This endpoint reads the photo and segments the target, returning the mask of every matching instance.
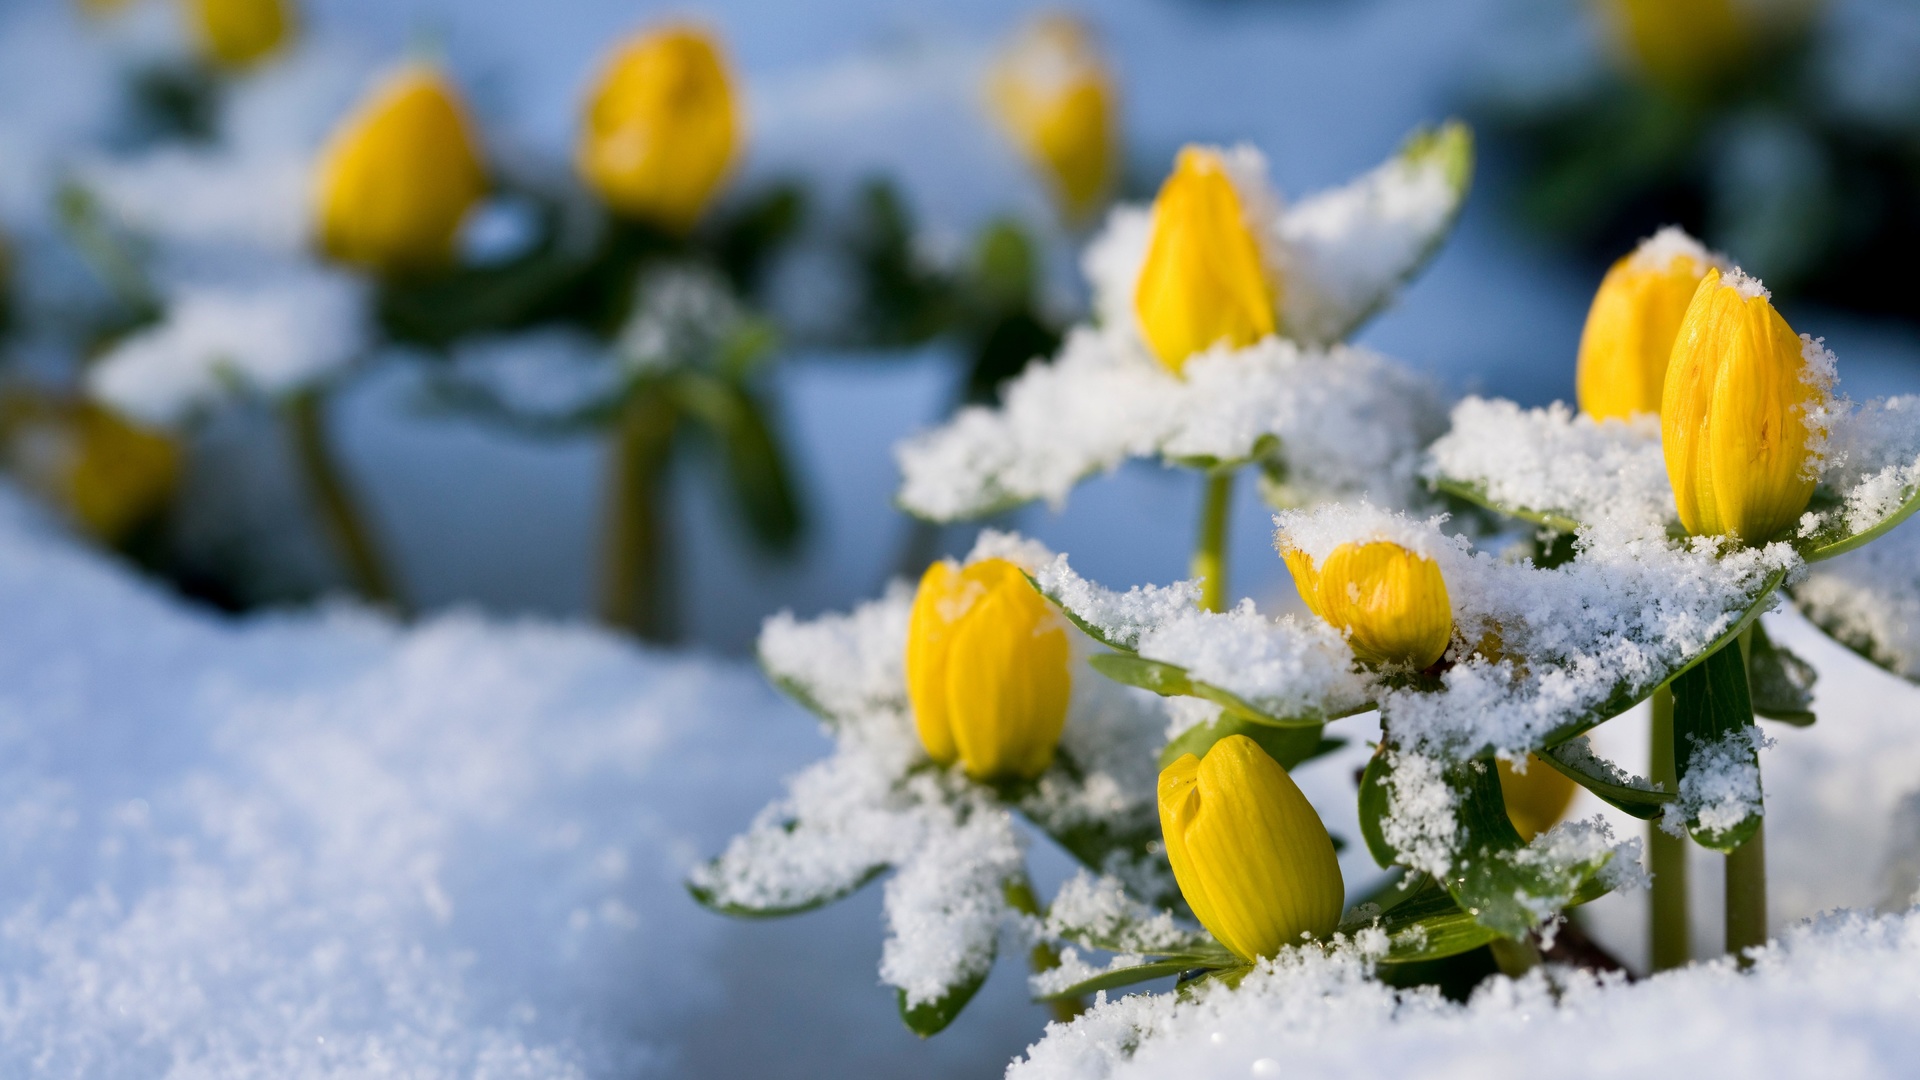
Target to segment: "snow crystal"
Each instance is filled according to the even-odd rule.
[[[1677,226],[1665,226],[1638,245],[1630,257],[1632,266],[1637,269],[1656,272],[1666,270],[1676,258],[1692,259],[1704,271],[1708,268],[1719,268],[1724,275],[1734,269],[1725,256],[1709,250],[1696,239]]]
[[[1901,1076],[1920,1049],[1920,1032],[1913,1023],[1914,970],[1920,963],[1920,913],[1879,917],[1839,911],[1791,929],[1756,955],[1751,972],[1724,960],[1663,973],[1638,982],[1549,968],[1515,981],[1496,977],[1465,1004],[1451,1004],[1430,990],[1397,991],[1369,978],[1369,964],[1356,948],[1319,953],[1296,949],[1251,973],[1236,989],[1210,985],[1191,995],[1136,995],[1104,1001],[1070,1024],[1056,1024],[1008,1071],[1008,1080],[1135,1080],[1152,1076],[1212,1080],[1261,1075],[1254,1066],[1272,1062],[1271,1074],[1303,1078],[1401,1074],[1522,1079],[1539,1075],[1545,1061],[1558,1076],[1603,1078],[1671,1071],[1695,1076]]]
[[[1110,876],[1096,877],[1082,870],[1066,881],[1052,900],[1042,931],[1050,938],[1083,939],[1114,951],[1128,954],[1169,953],[1192,947],[1197,940],[1203,940],[1202,932],[1176,924],[1170,912],[1140,903],[1121,880]]]
[[[1864,533],[1892,515],[1920,486],[1920,396],[1909,395],[1876,400],[1854,408],[1844,408],[1831,420],[1827,444],[1826,483],[1845,500],[1837,511],[1849,534]],[[1802,523],[1802,535],[1810,535],[1824,523],[1822,514],[1810,514]]]
[[[1658,417],[1647,415],[1598,421],[1558,403],[1543,409],[1524,409],[1510,401],[1469,397],[1454,407],[1451,430],[1429,446],[1426,475],[1476,485],[1490,501],[1502,506],[1586,522],[1607,518],[1643,522],[1660,527],[1676,512],[1662,452]]]
[[[1137,349],[1107,334],[1074,330],[1056,361],[1032,365],[1004,389],[1002,406],[968,408],[942,427],[915,437],[895,448],[904,479],[899,501],[916,514],[942,521],[977,515],[1010,504],[1044,498],[1058,505],[1080,479],[1136,456],[1234,461],[1254,455],[1264,437],[1278,437],[1288,483],[1310,498],[1365,493],[1392,503],[1407,498],[1417,449],[1441,430],[1439,400],[1430,383],[1372,352],[1344,347],[1313,351],[1276,338],[1239,350],[1218,349],[1192,358],[1179,378]]]
[[[1793,588],[1793,598],[1804,613],[1836,639],[1903,677],[1920,681],[1920,526],[1909,522],[1868,545],[1812,567],[1806,579]]]
[[[1734,289],[1743,299],[1750,300],[1758,298],[1771,301],[1771,294],[1758,279],[1736,267],[1722,275],[1720,282],[1721,287]]]
[[[908,619],[913,597],[912,587],[898,580],[890,583],[882,599],[865,603],[846,615],[831,614],[802,623],[787,611],[767,619],[756,650],[763,666],[776,681],[799,686],[816,705],[831,716],[845,718],[879,711],[898,712],[906,708],[904,661]]]
[[[289,265],[242,285],[182,285],[167,300],[163,321],[122,341],[87,372],[89,392],[130,416],[155,425],[175,426],[237,391],[272,397],[287,395],[317,383],[351,362],[365,347],[369,336],[366,287],[357,278],[312,266]]]
[[[1445,763],[1437,758],[1407,751],[1388,751],[1387,811],[1381,820],[1382,837],[1408,866],[1444,879],[1450,873],[1458,828],[1453,793],[1444,778]]]
[[[921,846],[886,885],[886,909],[889,932],[880,967],[882,980],[904,991],[908,1007],[932,1003],[971,976],[983,976],[992,963],[996,942],[1009,913],[1004,888],[1023,871],[1024,845],[1010,816],[983,805],[947,810],[957,816],[943,828],[929,829]],[[921,803],[930,809],[943,804],[927,799]]]
[[[1773,744],[1756,725],[1729,730],[1716,740],[1694,743],[1689,749],[1686,772],[1679,782],[1678,799],[1663,810],[1662,829],[1680,835],[1689,822],[1697,822],[1699,829],[1716,833],[1731,830],[1753,816],[1764,813],[1760,768],[1754,762],[1755,753]]]

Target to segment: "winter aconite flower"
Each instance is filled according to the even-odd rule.
[[[1702,277],[1716,264],[1713,256],[1678,228],[1667,228],[1610,267],[1592,301],[1579,347],[1577,380],[1580,410],[1597,419],[1616,418],[1659,411],[1668,361],[1683,317]]]
[[[622,45],[603,69],[588,95],[576,148],[576,166],[583,179],[618,213],[678,232],[691,228],[727,174],[735,158],[740,124],[730,79],[717,43],[705,32],[695,27],[674,26],[638,36]]]
[[[906,657],[907,684],[916,726],[929,756],[941,764],[961,763],[968,775],[978,780],[1031,779],[1049,766],[1065,722],[1071,682],[1069,641],[1064,621],[1015,565],[1003,559],[985,559],[962,568],[949,560],[934,563],[923,576],[910,616]]]
[[[1825,433],[1809,428],[1810,410],[1825,407],[1829,372],[1809,362],[1807,347],[1771,305],[1769,294],[1753,279],[1736,270],[1723,278],[1716,269],[1704,278],[1685,315],[1667,373],[1661,410],[1664,458],[1682,524],[1693,534],[1734,536],[1753,546],[1768,542],[1805,511],[1816,484],[1812,458],[1813,443]]]
[[[1284,769],[1250,738],[1235,734],[1213,744],[1203,760],[1187,753],[1161,772],[1158,784],[1159,811],[1166,849],[1178,886],[1198,920],[1227,948],[1245,960],[1273,956],[1284,946],[1331,934],[1341,917],[1344,887],[1334,847],[1321,819]]]
[[[1627,62],[1650,82],[1671,94],[1690,94],[1713,83],[1741,61],[1748,52],[1752,36],[1749,18],[1742,13],[1738,0],[1599,0],[1599,8]]]
[[[1069,218],[1082,219],[1099,206],[1112,186],[1117,158],[1115,104],[1112,80],[1087,28],[1070,15],[1052,14],[1033,21],[996,63],[987,88],[997,116],[1022,150],[1049,178]]]
[[[228,68],[247,68],[277,51],[292,37],[297,22],[289,0],[185,0],[188,19],[206,54],[217,63]]]
[[[1451,604],[1439,567],[1434,561],[1389,541],[1340,544],[1316,567],[1307,553],[1288,547],[1282,552],[1302,599],[1315,614],[1346,633],[1355,656],[1363,662],[1424,669],[1438,661],[1448,647],[1453,627]]]
[[[467,211],[484,193],[486,182],[473,131],[455,89],[436,68],[413,63],[393,74],[335,131],[323,153],[318,169],[316,210],[320,244],[333,258],[385,272],[431,268],[450,259],[455,235]]]
[[[1530,754],[1524,774],[1517,772],[1511,763],[1503,759],[1497,761],[1497,769],[1506,810],[1510,819],[1523,840],[1530,841],[1560,821],[1570,806],[1576,793],[1576,784],[1564,774]]]
[[[172,496],[180,474],[180,445],[168,435],[133,424],[109,409],[91,402],[70,403],[18,396],[7,401],[2,420],[8,437],[8,467],[28,485],[67,510],[75,524],[106,543],[117,543],[156,514]]]
[[[1151,240],[1133,295],[1141,335],[1156,356],[1177,375],[1191,356],[1221,343],[1238,349],[1275,333],[1279,284],[1265,269],[1260,248],[1223,156],[1215,150],[1191,146],[1181,150],[1174,172],[1162,185],[1152,209]]]

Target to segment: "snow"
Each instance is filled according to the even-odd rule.
[[[1580,522],[1610,518],[1662,524],[1675,516],[1672,491],[1662,455],[1658,417],[1597,420],[1557,402],[1545,409],[1525,409],[1510,401],[1469,396],[1453,408],[1451,429],[1429,447],[1426,475],[1475,485],[1488,500],[1500,505]]]
[[[1806,580],[1793,588],[1794,601],[1809,618],[1842,642],[1899,675],[1920,681],[1920,527],[1909,521],[1872,544],[1813,567]]]
[[[1757,955],[1753,970],[1742,973],[1727,959],[1633,982],[1547,968],[1515,981],[1497,976],[1465,1004],[1449,1003],[1430,991],[1396,991],[1366,977],[1369,965],[1356,948],[1324,956],[1303,949],[1263,966],[1233,990],[1214,985],[1193,996],[1134,996],[1106,1002],[1069,1024],[1055,1024],[1007,1074],[1009,1080],[1124,1080],[1139,1077],[1237,1078],[1250,1076],[1337,1077],[1415,1073],[1428,1076],[1533,1077],[1549,1061],[1556,1076],[1601,1078],[1670,1071],[1705,1077],[1841,1075],[1863,1077],[1904,1075],[1920,1045],[1912,970],[1920,958],[1920,913],[1876,917],[1858,912],[1838,912],[1795,927]]]

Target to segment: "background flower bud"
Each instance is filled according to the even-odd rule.
[[[278,51],[292,36],[296,28],[296,19],[290,0],[186,0],[188,20],[207,55],[220,65],[231,68],[250,66]]]
[[[1622,55],[1632,70],[1670,94],[1689,95],[1717,81],[1747,56],[1753,37],[1749,23],[1733,0],[1599,0],[1597,5]]]
[[[316,187],[319,241],[333,258],[385,272],[413,270],[441,265],[451,257],[454,238],[467,211],[485,192],[485,174],[463,104],[442,74],[430,66],[411,63],[387,78],[334,132],[320,159]]]
[[[1659,412],[1667,365],[1682,320],[1699,283],[1711,265],[1711,257],[1679,229],[1666,229],[1611,266],[1593,298],[1580,341],[1577,372],[1577,395],[1581,410],[1597,420]]]
[[[1529,841],[1559,822],[1570,806],[1576,793],[1576,784],[1561,772],[1540,760],[1537,755],[1529,754],[1525,774],[1516,773],[1511,763],[1503,759],[1497,760],[1497,771],[1508,816],[1523,839]]]
[[[587,98],[576,148],[576,166],[583,180],[617,212],[679,233],[691,228],[730,169],[735,156],[739,124],[732,86],[717,44],[706,32],[690,26],[675,26],[637,36],[620,47],[598,76]]]
[[[1153,206],[1151,239],[1135,290],[1135,307],[1143,338],[1157,357],[1177,374],[1191,355],[1222,343],[1239,349],[1275,333],[1278,283],[1269,280],[1243,206],[1218,152],[1190,145],[1180,152],[1175,169],[1162,186]]]
[[[1815,433],[1808,428],[1808,408],[1824,404],[1827,394],[1825,375],[1809,366],[1801,340],[1774,309],[1765,290],[1737,270],[1725,280],[1716,269],[1703,279],[1685,315],[1669,365],[1661,410],[1664,455],[1681,522],[1694,535],[1732,535],[1753,546],[1766,543],[1795,521],[1806,508],[1816,484],[1809,462]]]
[[[960,761],[968,775],[979,780],[1035,778],[1049,766],[1064,725],[1071,687],[1069,638],[1063,620],[1010,561],[989,558],[960,569],[948,560],[934,563],[923,577],[910,615],[905,673],[916,726],[929,756],[942,765]]]
[[[998,117],[1026,155],[1047,175],[1068,217],[1081,220],[1102,203],[1113,183],[1117,158],[1115,104],[1111,77],[1086,27],[1070,15],[1054,13],[1033,21],[1002,55],[989,78],[989,98]]]
[[[1164,841],[1177,883],[1197,918],[1222,944],[1242,958],[1272,957],[1284,946],[1301,943],[1303,935],[1324,938],[1338,926],[1345,887],[1331,839],[1320,818],[1285,770],[1250,738],[1234,734],[1212,745],[1203,760],[1187,753],[1161,772],[1157,790]]]
[[[1304,603],[1318,616],[1347,633],[1354,655],[1364,662],[1425,669],[1441,659],[1451,639],[1453,623],[1448,591],[1437,564],[1390,541],[1340,544],[1317,568],[1306,554],[1292,549],[1282,551]]]

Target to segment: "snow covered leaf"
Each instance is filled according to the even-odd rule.
[[[1398,896],[1383,908],[1373,904],[1360,904],[1347,913],[1338,931],[1352,938],[1376,930],[1386,938],[1387,950],[1376,959],[1380,964],[1407,963],[1443,959],[1473,950],[1501,936],[1476,921],[1431,874],[1415,873],[1395,891]]]
[[[1093,656],[1089,663],[1096,670],[1120,683],[1148,690],[1163,696],[1193,696],[1213,702],[1235,717],[1255,723],[1278,727],[1319,730],[1328,718],[1317,715],[1302,717],[1283,717],[1266,713],[1227,690],[1191,678],[1186,670],[1177,666],[1122,653]]]
[[[1243,735],[1252,739],[1284,768],[1290,771],[1305,762],[1343,747],[1348,740],[1324,737],[1324,725],[1309,727],[1281,727],[1263,722],[1251,721],[1223,711],[1217,719],[1193,725],[1170,740],[1160,753],[1158,763],[1162,769],[1187,753],[1201,758],[1218,741],[1232,735]]]
[[[1813,567],[1806,578],[1789,589],[1793,600],[1802,613],[1834,639],[1880,667],[1909,680],[1920,681],[1920,525],[1908,524],[1869,546]]]
[[[912,1005],[906,990],[897,990],[897,1002],[900,1014],[907,1027],[922,1038],[930,1037],[948,1027],[980,989],[990,971],[991,964],[987,968],[968,976],[936,1000]]]
[[[1673,750],[1679,778],[1679,799],[1666,810],[1668,821],[1684,825],[1698,844],[1729,853],[1756,833],[1764,815],[1758,754],[1763,738],[1754,724],[1746,668],[1738,644],[1728,644],[1674,680]]]
[[[1057,988],[1050,987],[1036,995],[1036,1000],[1045,1002],[1078,999],[1096,993],[1122,988],[1155,979],[1178,976],[1195,969],[1207,967],[1195,957],[1180,956],[1121,963],[1117,966],[1093,970],[1093,974]],[[1234,966],[1244,966],[1244,961],[1227,953]]]
[[[1643,778],[1630,775],[1613,763],[1597,756],[1584,736],[1579,736],[1537,753],[1538,759],[1574,781],[1617,809],[1643,820],[1658,816],[1677,796],[1673,792],[1657,790]]]
[[[1044,1000],[1072,998],[1199,969],[1224,970],[1245,966],[1245,961],[1230,952],[1203,929],[1178,925],[1169,911],[1140,903],[1122,881],[1109,874],[1097,878],[1083,871],[1063,884],[1048,911],[1040,931],[1046,939],[1067,941],[1079,947],[1114,954],[1105,966],[1099,968],[1085,961],[1074,947],[1064,950],[1058,967],[1037,973],[1029,980],[1037,998]]]
[[[1820,562],[1856,549],[1878,539],[1920,509],[1920,394],[1881,399],[1853,408],[1843,408],[1832,419],[1824,455],[1828,464],[1816,506],[1803,517],[1794,542],[1808,562]]]
[[[1749,684],[1755,714],[1772,720],[1805,727],[1813,724],[1816,718],[1811,708],[1817,673],[1813,666],[1770,638],[1761,621],[1752,623],[1752,634],[1747,655]]]

